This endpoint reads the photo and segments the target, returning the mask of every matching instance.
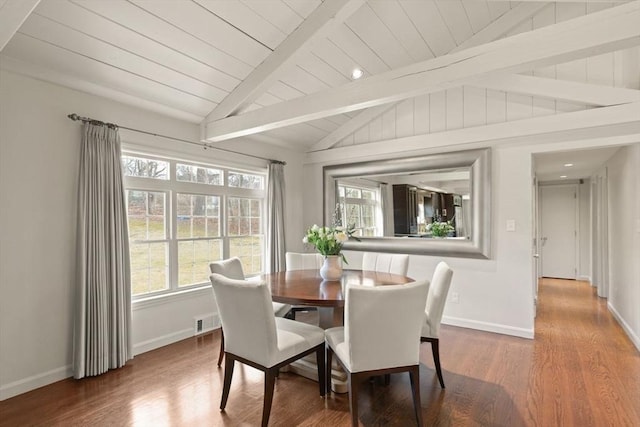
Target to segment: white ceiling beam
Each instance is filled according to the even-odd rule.
[[[591,84],[531,76],[513,74],[511,75],[500,75],[492,76],[470,84],[472,86],[545,98],[558,99],[571,102],[597,106],[609,106],[640,101],[640,90],[603,86]]]
[[[549,5],[548,4],[534,3],[525,4],[521,3],[508,11],[492,22],[480,31],[453,49],[448,53],[454,53],[469,48],[497,40],[522,23]],[[357,131],[371,121],[395,106],[397,104],[393,103],[366,109],[345,123],[312,146],[308,151],[314,151],[330,149],[343,139],[353,133]]]
[[[640,102],[628,104],[539,117],[495,124],[460,129],[449,131],[336,148],[326,151],[319,151],[306,154],[305,163],[335,162],[336,159],[350,159],[359,158],[365,160],[369,157],[384,156],[397,156],[399,152],[406,156],[407,152],[441,148],[445,147],[449,150],[466,149],[498,144],[534,143],[539,144],[606,137],[631,136],[631,142],[640,138]]]
[[[2,51],[6,45],[38,4],[40,0],[6,0],[0,8],[0,51]]]
[[[207,132],[207,139],[214,142],[243,136],[343,113],[401,100],[469,83],[494,73],[505,73],[520,72],[640,45],[640,0],[536,30],[425,61],[335,88],[309,95],[210,123]]]
[[[283,72],[289,69],[300,55],[310,50],[314,40],[325,36],[336,26],[340,24],[359,8],[367,0],[325,0],[314,10],[310,16],[306,19],[257,67],[230,93],[209,113],[206,119],[206,123],[222,119],[236,113],[259,97],[274,83],[281,77]]]

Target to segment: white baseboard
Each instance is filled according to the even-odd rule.
[[[72,365],[62,367],[13,382],[0,387],[0,401],[4,400],[35,389],[73,376]],[[133,352],[134,356],[157,348],[162,347],[187,338],[193,337],[193,329],[185,329],[173,333],[142,342],[134,345]]]
[[[587,275],[581,275],[577,277],[577,280],[583,281],[587,281],[587,282],[591,283],[591,277]]]
[[[0,387],[0,401],[4,400],[55,382],[71,377],[73,375],[72,366],[69,365],[36,375],[7,384]]]
[[[184,339],[189,338],[194,336],[193,329],[189,328],[169,334],[151,339],[134,345],[133,352],[134,356],[149,351],[165,346]]]
[[[621,326],[636,348],[640,351],[640,338],[634,332],[628,324],[622,317],[620,314],[609,301],[607,304],[609,310]]]
[[[534,339],[534,330],[514,327],[505,325],[459,318],[444,316],[442,320],[443,324],[460,327],[496,333],[530,339]]]

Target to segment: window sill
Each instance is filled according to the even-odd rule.
[[[212,289],[210,284],[203,284],[203,285],[190,288],[169,293],[136,299],[132,301],[132,311],[134,311],[160,305],[168,304],[175,301],[192,298],[196,294],[203,293],[201,294],[212,293]]]

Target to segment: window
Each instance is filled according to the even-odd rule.
[[[175,160],[157,159],[150,156],[137,156],[126,154],[122,158],[126,184],[130,244],[132,295],[138,297],[167,293],[207,283],[209,275],[209,262],[235,256],[241,258],[246,275],[261,273],[264,265],[264,220],[265,174],[234,170],[219,166],[192,164]]]
[[[166,290],[168,286],[168,251],[166,203],[166,193],[154,191],[128,190],[127,195],[131,267],[132,294],[136,295]]]
[[[223,174],[221,170],[179,163],[176,166],[176,180],[178,181],[199,183],[213,185],[222,185]]]
[[[222,259],[223,255],[220,228],[220,196],[215,196],[177,193],[177,216],[176,220],[177,226],[178,254],[178,287],[186,286],[202,282],[202,272],[203,266],[207,266],[210,261]]]
[[[229,187],[233,187],[249,189],[255,189],[260,190],[264,189],[264,177],[262,176],[242,173],[234,172],[229,172]]]
[[[128,156],[123,156],[122,162],[123,166],[124,175],[134,177],[142,177],[167,180],[168,178],[169,163],[165,161]]]
[[[262,201],[258,199],[240,198],[229,198],[227,205],[228,228],[230,243],[230,255],[240,257],[246,274],[259,274],[262,270],[262,254],[255,249],[263,247],[263,240],[261,215],[262,209]]]
[[[368,188],[346,185],[338,185],[338,193],[342,218],[346,219],[343,225],[353,226],[356,230],[354,234],[357,236],[374,236],[382,234],[380,229],[378,223],[381,218],[381,207],[379,189]]]

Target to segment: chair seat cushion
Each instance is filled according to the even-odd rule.
[[[348,371],[352,372],[352,370],[349,362],[348,347],[345,341],[344,327],[336,327],[325,330],[325,338],[326,342],[331,348],[337,357],[341,360],[345,367]]]
[[[277,333],[277,342],[278,352],[268,366],[273,366],[287,359],[314,347],[324,342],[324,330],[316,326],[280,317],[275,318]]]
[[[273,306],[274,314],[277,317],[284,317],[291,309],[291,305],[276,302],[272,302]]]

